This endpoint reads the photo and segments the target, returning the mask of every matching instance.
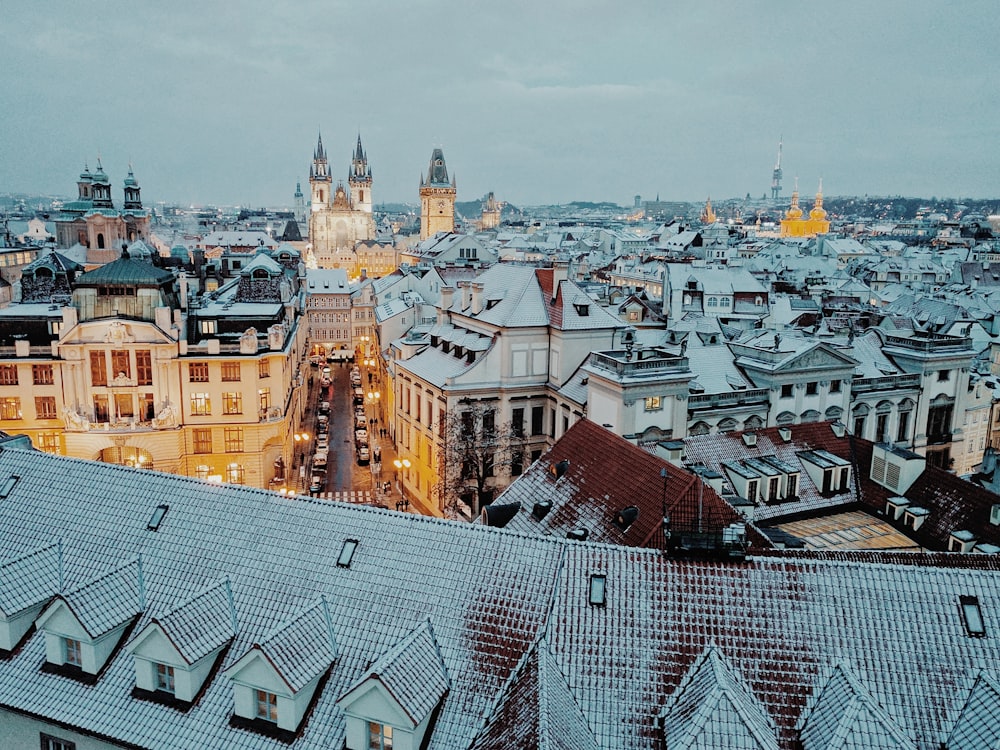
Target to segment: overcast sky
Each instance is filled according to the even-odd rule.
[[[375,202],[414,202],[433,147],[442,146],[450,172],[457,175],[459,200],[476,200],[488,191],[518,205],[602,199],[630,205],[634,196],[689,201],[768,193],[779,137],[784,139],[784,195],[789,195],[797,175],[802,193],[812,195],[821,176],[826,194],[992,197],[1000,194],[1000,93],[996,87],[1000,0],[840,0],[833,2],[518,0],[484,3],[467,0],[328,0],[148,3],[10,0],[3,7],[4,40],[0,48],[0,190],[75,195],[77,174],[100,154],[117,202],[130,159],[145,201],[289,206],[298,180],[308,196],[308,168],[320,129],[335,178],[345,177],[359,130],[373,170]]]

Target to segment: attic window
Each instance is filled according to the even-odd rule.
[[[488,299],[486,303],[486,308],[487,310],[491,309],[497,305],[502,300],[498,299]]]
[[[602,574],[595,574],[590,576],[589,599],[589,604],[593,606],[605,606],[606,602],[606,576]]]
[[[584,317],[589,316],[589,304],[574,303],[574,307],[576,312],[579,316]]]
[[[959,599],[960,606],[963,619],[966,629],[969,635],[975,637],[981,637],[985,636],[985,626],[978,598],[974,596],[962,595]]]
[[[147,530],[154,531],[158,530],[166,514],[169,509],[169,505],[165,504],[157,505],[147,525]]]
[[[6,498],[19,480],[21,478],[16,475],[10,475],[0,486],[0,498]]]
[[[342,548],[337,560],[337,566],[346,568],[350,567],[354,554],[359,544],[359,541],[355,539],[346,539],[343,544]]]

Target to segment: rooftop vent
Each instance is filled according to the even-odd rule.
[[[552,502],[547,500],[543,501],[539,501],[534,503],[532,510],[532,515],[539,521],[543,520],[552,509]]]
[[[16,475],[10,475],[0,486],[0,498],[6,498],[19,480],[21,478]]]
[[[552,466],[550,470],[557,481],[565,475],[571,462],[567,459],[563,459]]]
[[[586,540],[589,536],[589,529],[582,527],[578,527],[567,532],[567,539],[582,541]]]
[[[781,440],[786,443],[790,442],[791,438],[791,428],[785,426],[778,428],[778,433]]]
[[[614,525],[622,531],[627,531],[637,518],[639,514],[639,509],[635,506],[628,506],[617,513],[614,519]]]
[[[755,447],[757,444],[757,435],[754,433],[743,433],[741,437],[744,443],[748,447]]]

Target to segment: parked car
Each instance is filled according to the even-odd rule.
[[[353,402],[355,405],[364,404],[364,391],[358,387],[353,389]]]
[[[322,433],[317,436],[317,450],[321,450],[328,451],[329,449],[328,434]]]
[[[313,464],[314,468],[323,467],[324,471],[327,464],[328,458],[328,451],[318,451],[313,458]]]
[[[319,406],[318,410],[319,414],[324,416],[329,415],[331,408],[329,401],[322,401]]]
[[[323,388],[328,388],[332,382],[329,378],[324,376],[320,380],[320,386]]]
[[[311,479],[309,490],[312,493],[319,492],[323,490],[325,486],[325,480],[322,476],[314,474]]]
[[[355,415],[355,429],[367,429],[367,417],[363,415]]]
[[[329,414],[320,414],[318,418],[317,423],[319,427],[324,428],[328,426],[329,422]]]
[[[368,445],[368,433],[366,429],[355,429],[355,442],[360,445]]]
[[[367,445],[363,445],[358,447],[357,452],[357,461],[358,465],[368,465],[370,462],[370,454],[369,449]]]

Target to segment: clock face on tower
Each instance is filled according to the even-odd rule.
[[[440,213],[444,213],[446,208],[447,204],[445,200],[439,200],[437,203],[437,208],[439,212]]]

